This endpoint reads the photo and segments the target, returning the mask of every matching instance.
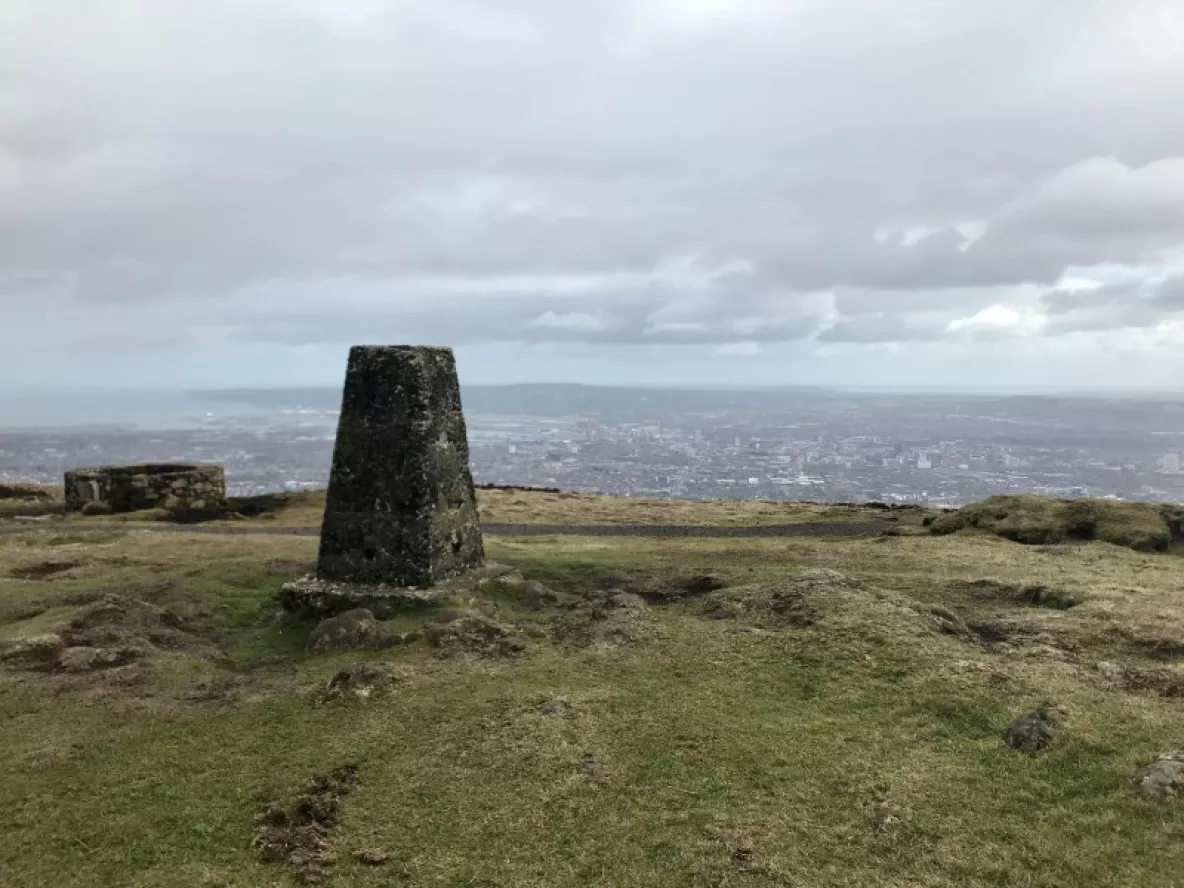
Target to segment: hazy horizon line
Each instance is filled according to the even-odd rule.
[[[985,395],[1076,396],[1104,395],[1153,396],[1177,395],[1184,398],[1184,387],[1082,386],[989,386],[955,385],[935,386],[822,384],[770,385],[635,384],[631,385],[603,383],[536,381],[509,383],[461,383],[464,389],[561,388],[601,389],[622,391],[787,392],[797,391],[882,394]],[[194,394],[244,392],[277,392],[308,390],[340,390],[341,384],[320,383],[296,385],[179,386],[160,387],[144,386],[101,386],[97,385],[43,386],[36,385],[16,387],[0,385],[0,394],[19,395],[82,393],[160,394],[165,393]]]

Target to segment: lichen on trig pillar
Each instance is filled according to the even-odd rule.
[[[350,351],[320,542],[317,578],[333,582],[420,586],[432,585],[483,564],[484,552],[469,461],[469,450],[454,356],[450,348],[399,346],[355,346]]]

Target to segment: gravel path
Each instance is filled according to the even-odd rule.
[[[696,525],[573,525],[484,523],[481,528],[486,535],[497,536],[526,537],[549,536],[620,536],[674,538],[729,538],[825,537],[854,538],[878,535],[888,524],[877,522],[820,522],[812,523],[750,526]],[[203,533],[225,535],[280,535],[319,536],[320,527],[273,527],[254,525],[189,525],[154,523],[118,523],[75,525],[63,525],[56,522],[23,522],[0,526],[0,533],[42,529],[52,529],[73,532],[93,532],[132,531]]]

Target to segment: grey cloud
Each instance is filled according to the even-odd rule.
[[[1155,281],[1123,281],[1094,288],[1056,289],[1043,295],[1041,301],[1045,311],[1050,317],[1048,332],[1055,333],[1105,330],[1126,327],[1149,327],[1184,309],[1184,275],[1178,274]]]
[[[1070,266],[1151,263],[1184,236],[1184,117],[1184,71],[1172,53],[1171,34],[1141,22],[1156,3],[954,3],[944,0],[740,3],[711,20],[697,3],[529,0],[210,2],[114,0],[86,9],[50,2],[0,14],[0,195],[0,299],[69,306],[100,303],[135,319],[146,302],[234,329],[245,339],[297,343],[356,337],[376,322],[389,334],[458,341],[719,342],[801,340],[825,325],[808,294],[835,289],[839,318],[819,337],[825,341],[911,341],[935,335],[920,313],[972,314],[995,300],[994,289],[1030,282],[1052,286]],[[557,301],[545,288],[506,299],[498,281],[512,277],[610,279],[616,274],[641,280]],[[661,268],[697,256],[699,274],[740,259],[753,270],[682,287],[663,279]],[[471,297],[443,311],[415,281],[468,280]],[[370,283],[382,308],[351,307],[333,282],[345,276]],[[321,282],[319,307],[291,312],[294,284]],[[918,226],[935,230],[910,245],[875,234]],[[603,323],[531,324],[547,314],[601,318]],[[648,318],[671,304],[680,322],[654,332]],[[1136,60],[1121,35],[1132,26],[1146,37]],[[1157,306],[1166,311],[1184,298],[1165,289]],[[984,230],[971,241],[953,226],[970,222]]]

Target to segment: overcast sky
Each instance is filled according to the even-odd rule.
[[[1184,3],[1172,0],[190,0],[1,0],[0,20],[0,367],[5,385],[271,385],[339,382],[350,343],[453,344],[467,383],[547,380],[630,383],[1129,386],[1184,387]]]

